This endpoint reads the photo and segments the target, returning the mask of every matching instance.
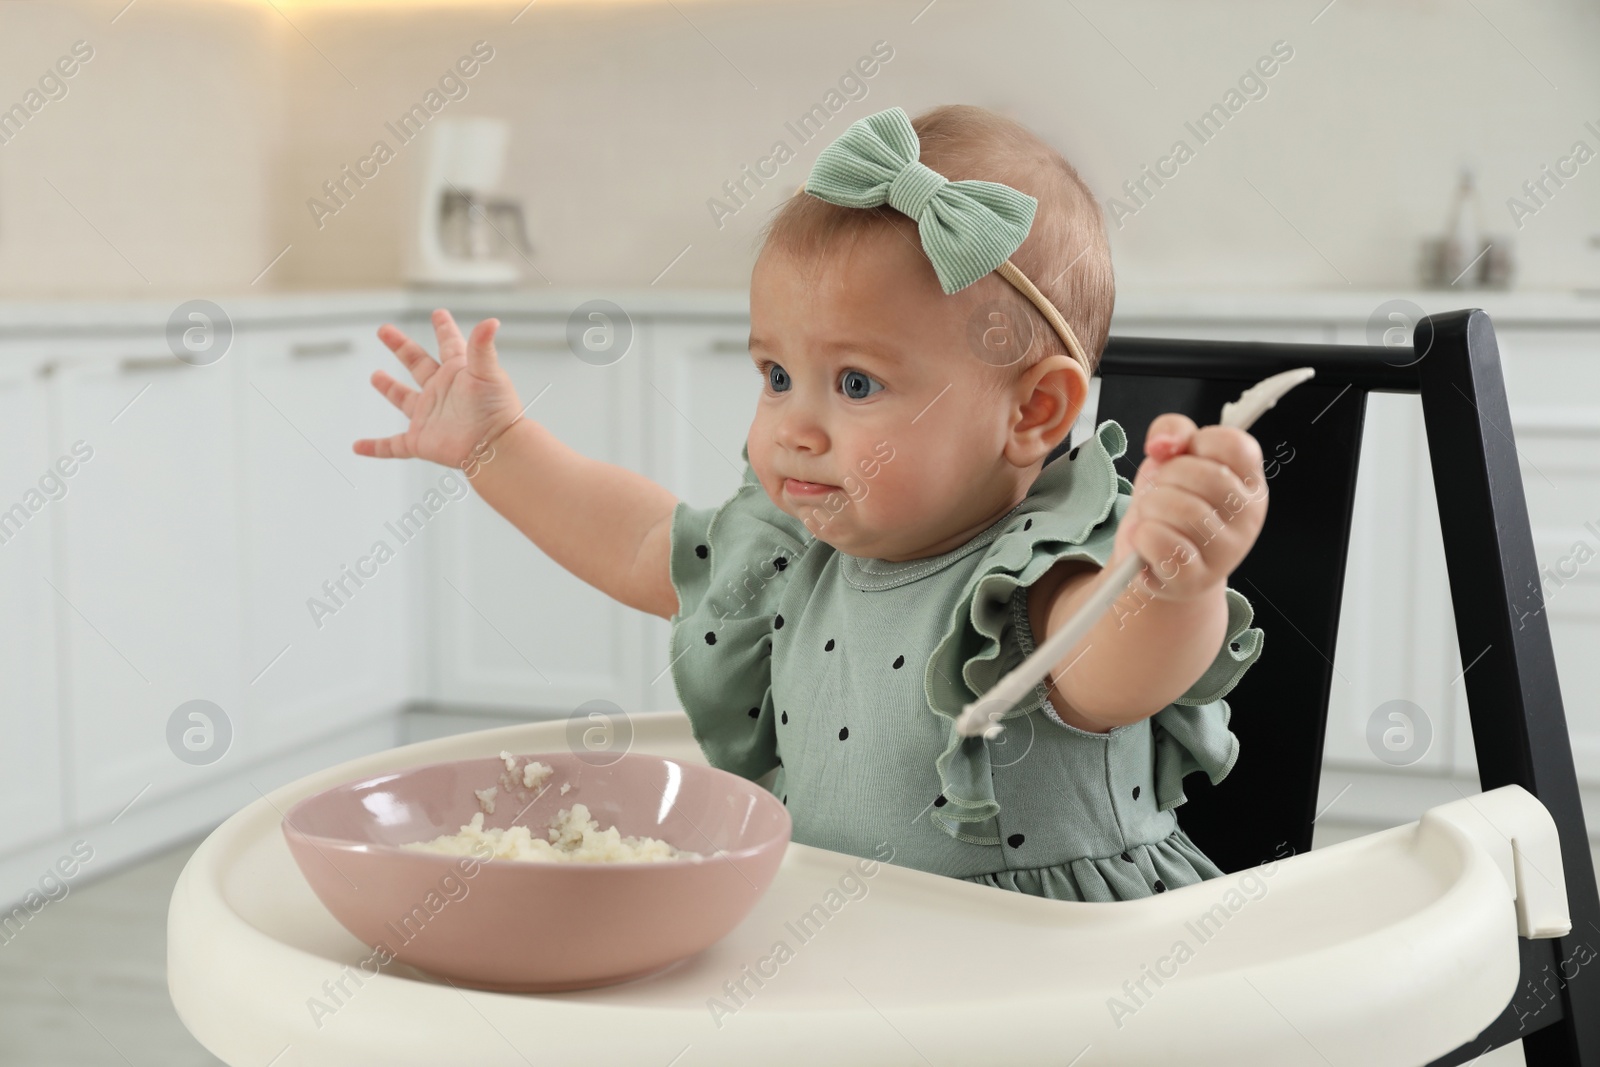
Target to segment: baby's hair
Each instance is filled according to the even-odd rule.
[[[920,142],[920,161],[950,180],[977,179],[1002,183],[1039,200],[1030,233],[1010,259],[1062,313],[1089,357],[1091,376],[1098,367],[1113,310],[1115,287],[1108,241],[1099,204],[1074,167],[1057,151],[1023,125],[982,107],[944,104],[911,120]],[[851,243],[867,234],[890,236],[889,230],[921,249],[915,222],[887,206],[871,209],[849,208],[804,194],[791,196],[769,219],[760,237],[762,247],[810,258],[815,270],[837,236]],[[1070,354],[1039,310],[1006,280],[993,273],[978,282],[1000,304],[1007,323],[1028,323],[1033,343],[1026,356],[988,376],[997,395],[1048,354]],[[949,298],[971,297],[972,288]]]

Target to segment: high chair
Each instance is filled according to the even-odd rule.
[[[169,989],[182,1020],[211,1052],[238,1067],[574,1064],[1125,1064],[1445,1067],[1521,1038],[1527,1064],[1600,1066],[1600,968],[1587,967],[1600,940],[1600,907],[1545,614],[1524,615],[1529,591],[1540,587],[1495,337],[1485,313],[1469,309],[1422,319],[1412,349],[1112,337],[1102,363],[1097,419],[1116,418],[1131,436],[1123,473],[1132,478],[1144,429],[1158,412],[1180,410],[1205,426],[1245,387],[1275,372],[1310,365],[1316,372],[1251,429],[1261,441],[1291,440],[1295,458],[1274,476],[1266,530],[1229,582],[1250,598],[1271,645],[1228,698],[1242,758],[1219,787],[1191,774],[1179,823],[1226,875],[1147,898],[1107,905],[1049,901],[881,863],[865,875],[855,857],[792,843],[773,885],[745,921],[713,948],[665,972],[619,986],[553,995],[506,995],[459,988],[396,964],[374,976],[357,966],[372,955],[323,910],[292,861],[279,831],[280,814],[301,797],[346,780],[436,760],[564,748],[566,721],[522,724],[415,744],[345,763],[282,788],[231,817],[194,852],[174,891],[169,916]],[[1483,793],[1434,807],[1415,822],[1310,851],[1366,397],[1372,390],[1421,394]],[[701,762],[681,711],[635,715],[633,748]]]

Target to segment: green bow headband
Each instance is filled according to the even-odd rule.
[[[919,161],[920,142],[908,116],[899,106],[857,120],[820,153],[803,187],[805,192],[843,207],[870,208],[886,204],[916,221],[922,245],[946,294],[957,293],[993,270],[1001,274],[1039,309],[1087,373],[1091,364],[1065,318],[1009,258],[1029,234],[1038,200],[1004,184],[979,180],[951,181]]]

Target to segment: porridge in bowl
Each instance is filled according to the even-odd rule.
[[[285,812],[281,829],[298,866],[321,903],[346,930],[370,947],[384,946],[400,962],[462,985],[515,992],[549,992],[605,986],[650,975],[708,948],[742,922],[778,873],[792,824],[780,800],[756,782],[697,763],[641,752],[626,752],[601,764],[573,752],[548,751],[492,754],[378,770],[307,796]]]
[[[484,829],[484,813],[494,814],[499,786],[473,791],[481,809],[458,832],[400,846],[410,850],[489,859],[552,863],[630,863],[704,859],[701,853],[679,849],[665,841],[650,836],[623,836],[615,825],[603,830],[584,803],[578,802],[550,817],[546,838],[536,837],[526,825]],[[499,784],[510,789],[537,790],[542,794],[555,769],[548,764],[530,759],[519,769],[511,752],[500,752],[506,771]],[[571,788],[570,782],[561,784],[560,793],[564,796]]]
[[[702,854],[678,849],[659,838],[623,836],[615,826],[602,830],[583,803],[576,803],[569,809],[563,809],[551,818],[548,839],[536,838],[526,826],[514,825],[506,829],[483,829],[484,815],[479,811],[457,834],[440,836],[432,840],[406,844],[404,848],[452,855],[531,862],[588,863],[616,863],[657,862],[683,859],[702,860]],[[489,846],[487,857],[483,846]]]

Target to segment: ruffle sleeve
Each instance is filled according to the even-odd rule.
[[[1230,587],[1226,591],[1228,610],[1227,632],[1212,664],[1190,689],[1152,717],[1155,768],[1154,779],[1158,810],[1164,811],[1187,802],[1181,782],[1189,774],[1203,770],[1213,785],[1218,784],[1230,773],[1238,757],[1240,742],[1229,726],[1232,711],[1223,696],[1232,690],[1261,653],[1264,632],[1250,626],[1254,610],[1244,596]]]
[[[963,707],[990,688],[1023,658],[1015,641],[1005,639],[1015,589],[1033,584],[1059,560],[1081,559],[1103,567],[1111,555],[1117,522],[1131,501],[1132,484],[1116,472],[1114,460],[1126,451],[1126,435],[1118,423],[1106,419],[1077,448],[1046,465],[964,586],[949,625],[933,651],[925,675],[925,689],[931,711],[950,720],[947,746],[935,761],[947,803],[930,813],[937,825],[958,839],[987,844],[995,836],[988,824],[1000,811],[993,789],[988,743],[981,737],[962,737],[954,728]],[[1041,707],[1047,688],[1041,683],[1032,694],[1004,714],[1002,722]]]
[[[1116,471],[1114,461],[1126,452],[1127,436],[1115,420],[1106,420],[1072,452],[1046,466],[1004,530],[990,546],[962,592],[949,626],[931,656],[924,682],[931,711],[950,720],[948,744],[936,761],[947,803],[931,813],[936,823],[957,839],[988,843],[994,833],[988,824],[1001,810],[993,792],[988,743],[981,737],[963,738],[953,725],[965,705],[990,689],[1032,651],[1007,632],[1013,625],[1017,590],[1032,585],[1060,560],[1079,559],[1104,567],[1111,556],[1116,530],[1131,501],[1132,483]],[[1181,697],[1152,717],[1158,803],[1161,811],[1184,802],[1181,779],[1196,770],[1205,770],[1215,785],[1230,771],[1238,756],[1239,741],[1228,727],[1230,711],[1223,698],[1261,654],[1262,632],[1248,627],[1254,613],[1245,597],[1228,587],[1228,632],[1211,666]],[[1042,708],[1049,688],[1042,680],[1030,695],[1005,712],[1002,722]]]
[[[743,482],[728,500],[714,508],[694,508],[679,500],[671,516],[669,572],[680,606],[671,620],[670,663],[676,693],[691,722],[693,736],[712,765],[753,780],[777,766],[774,712],[770,695],[772,633],[780,601],[795,563],[815,540],[803,524],[774,505],[750,467],[746,447]]]

